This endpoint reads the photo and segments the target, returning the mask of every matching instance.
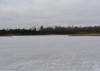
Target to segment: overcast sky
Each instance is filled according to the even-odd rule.
[[[100,0],[0,0],[0,28],[3,27],[29,27],[33,25],[96,25],[100,24]]]

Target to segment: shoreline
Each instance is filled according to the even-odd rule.
[[[24,34],[18,35],[13,35],[15,34],[11,35],[0,35],[0,37],[4,37],[8,36],[12,37],[10,36],[50,36],[54,35],[54,36],[58,35],[62,35],[73,36],[100,36],[100,32],[99,34],[43,34],[31,35],[22,35]]]

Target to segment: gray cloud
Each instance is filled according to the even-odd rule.
[[[100,13],[99,15],[100,11],[99,9],[100,5],[100,0],[0,0],[0,26],[3,27],[13,27],[30,26],[34,24],[39,25],[91,25],[98,24],[100,23],[99,19],[100,17]]]

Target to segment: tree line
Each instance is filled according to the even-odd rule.
[[[38,30],[36,27],[28,29],[19,29],[21,28],[15,29],[1,29],[0,32],[1,37],[3,35],[47,35],[54,34],[59,35],[63,35],[68,34],[66,35],[77,34],[100,34],[100,26],[95,26],[81,27],[71,26],[73,27],[64,27],[60,26],[52,27],[45,27],[41,26]]]

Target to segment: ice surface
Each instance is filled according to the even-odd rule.
[[[66,36],[15,36],[13,37],[0,37],[0,71],[100,71],[100,37],[93,36],[79,36],[74,37]]]

